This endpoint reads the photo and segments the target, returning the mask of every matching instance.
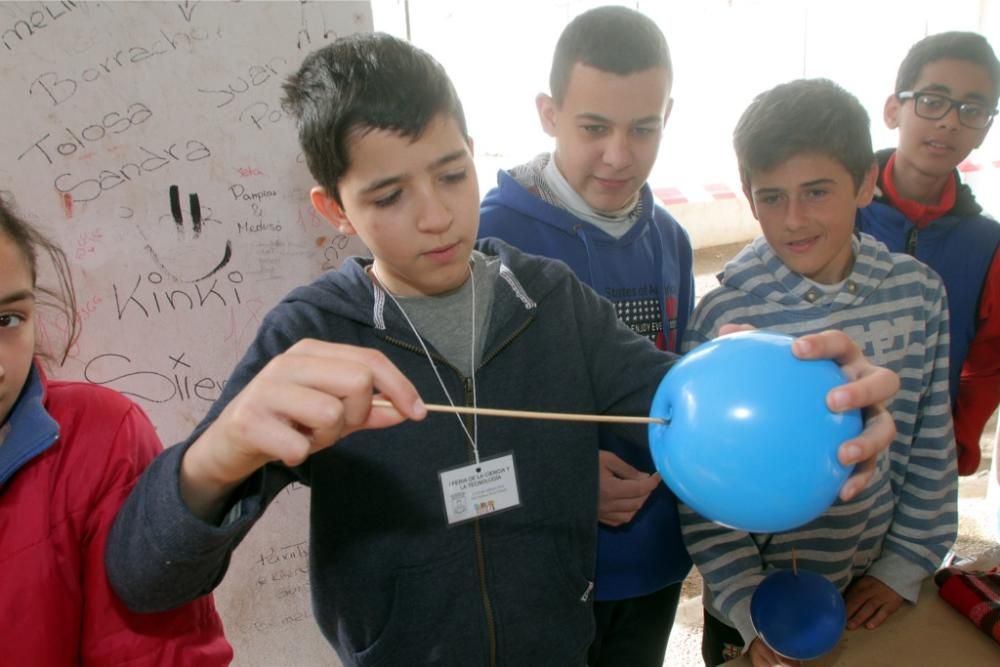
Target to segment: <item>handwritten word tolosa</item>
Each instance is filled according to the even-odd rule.
[[[125,132],[136,125],[140,125],[153,116],[152,111],[143,103],[137,102],[128,106],[124,115],[118,112],[107,113],[97,122],[85,126],[77,131],[67,127],[64,133],[50,141],[51,133],[46,133],[16,158],[20,160],[35,149],[44,157],[48,164],[53,164],[53,143],[55,152],[64,157],[72,156],[79,149],[86,148],[88,144],[100,141],[110,134],[117,135]]]

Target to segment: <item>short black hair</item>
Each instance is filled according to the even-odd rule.
[[[313,178],[339,202],[338,182],[350,165],[348,142],[358,132],[364,133],[374,130],[389,130],[414,140],[418,139],[434,118],[440,114],[452,115],[467,142],[468,134],[463,108],[452,83],[442,66],[430,55],[405,41],[384,33],[366,33],[340,38],[308,55],[297,72],[289,76],[284,84],[283,108],[296,120],[301,147]]]
[[[734,145],[742,183],[746,192],[750,190],[750,175],[752,171],[769,171],[795,156],[808,153],[824,155],[842,164],[851,175],[856,188],[860,188],[867,173],[875,161],[870,132],[870,121],[867,113],[857,98],[832,81],[825,79],[800,79],[779,85],[757,96],[743,113],[734,132]]]
[[[1000,89],[1000,63],[988,41],[982,35],[972,32],[952,31],[930,35],[915,43],[909,50],[899,67],[895,88],[896,93],[912,90],[919,78],[924,67],[931,63],[948,59],[961,60],[982,66],[987,72],[993,85],[993,94],[992,103],[996,104]]]
[[[662,32],[652,20],[638,12],[621,6],[606,6],[593,9],[576,16],[564,29],[557,43],[551,69],[549,82],[551,95],[557,104],[563,103],[574,64],[581,63],[602,71],[624,76],[656,67],[663,67],[672,77],[672,66],[668,45]]]

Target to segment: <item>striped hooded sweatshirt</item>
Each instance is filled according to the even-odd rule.
[[[957,536],[957,472],[948,383],[948,318],[943,284],[932,270],[907,255],[891,254],[884,245],[865,233],[854,241],[855,264],[848,278],[836,288],[826,289],[787,268],[762,237],[755,240],[725,266],[720,285],[700,301],[682,341],[685,352],[716,336],[721,324],[744,323],[797,336],[832,328],[841,329],[862,347],[870,361],[898,373],[902,387],[889,407],[898,431],[895,441],[879,456],[875,476],[867,488],[848,503],[839,500],[819,518],[793,531],[775,534],[752,534],[725,528],[703,518],[684,505],[680,507],[683,536],[688,549],[705,582],[705,606],[711,614],[739,630],[747,644],[755,637],[749,614],[750,598],[758,583],[773,569],[791,569],[794,547],[798,566],[822,574],[843,592],[855,577],[867,575],[877,578],[907,600],[915,603],[922,580],[937,569]]]

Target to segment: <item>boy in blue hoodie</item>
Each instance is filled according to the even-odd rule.
[[[342,268],[292,292],[270,311],[222,395],[189,438],[152,462],[116,519],[105,555],[109,579],[124,603],[137,612],[169,608],[213,589],[224,576],[233,550],[283,487],[295,480],[311,487],[310,578],[314,617],[344,665],[583,665],[594,632],[591,605],[597,498],[597,428],[591,423],[428,415],[423,402],[581,413],[647,414],[653,392],[674,359],[619,323],[612,306],[581,284],[563,264],[525,254],[499,241],[477,242],[479,190],[461,104],[443,68],[427,54],[390,35],[344,37],[309,55],[285,86],[285,103],[298,122],[301,146],[317,184],[311,192],[313,206],[344,234],[358,234],[374,257],[347,260]],[[889,399],[899,382],[893,373],[871,366],[843,334],[830,333],[797,341],[799,355],[835,357],[855,380],[831,392],[829,402],[839,410]],[[864,434],[843,444],[842,461],[870,460],[891,441],[893,429],[883,410],[876,409]],[[841,490],[848,497],[857,493],[871,476],[867,467]],[[622,427],[639,448],[645,444],[645,427]]]
[[[550,95],[540,94],[536,101],[543,129],[555,139],[555,150],[498,175],[499,186],[487,193],[481,208],[480,237],[498,237],[527,252],[562,260],[590,287],[613,303],[620,319],[633,330],[653,341],[659,349],[676,352],[693,305],[692,247],[685,231],[654,199],[646,181],[654,163],[671,106],[672,67],[667,42],[653,20],[625,7],[602,7],[580,14],[564,29],[556,47],[550,75]],[[596,637],[590,653],[590,666],[661,667],[683,583],[691,564],[680,535],[675,497],[659,480],[648,452],[627,444],[608,427],[601,432],[599,529],[595,601]]]
[[[734,141],[743,189],[763,233],[726,265],[717,288],[701,298],[684,339],[684,352],[718,335],[721,327],[734,321],[799,336],[832,327],[846,332],[873,360],[898,372],[903,387],[889,408],[898,428],[895,442],[879,457],[875,481],[858,498],[839,502],[809,524],[778,534],[747,533],[717,525],[682,504],[680,512],[685,542],[705,582],[703,656],[709,667],[734,657],[746,646],[754,667],[788,664],[757,638],[750,616],[750,601],[757,584],[774,569],[804,568],[826,576],[845,596],[848,629],[875,629],[905,601],[915,602],[923,580],[935,572],[954,542],[957,530],[957,471],[948,386],[948,314],[943,283],[930,268],[906,255],[893,253],[869,234],[854,235],[855,215],[871,201],[877,172],[866,111],[854,97],[835,84],[822,79],[791,81],[759,95],[745,111],[735,130]]]

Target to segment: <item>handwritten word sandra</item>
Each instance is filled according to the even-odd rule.
[[[182,372],[171,372],[164,373],[153,370],[134,370],[132,359],[124,355],[115,353],[105,353],[97,356],[87,362],[84,368],[84,379],[93,384],[107,386],[123,394],[154,403],[165,403],[172,400],[187,401],[195,399],[209,403],[214,402],[220,395],[227,381],[205,377],[193,377]],[[183,367],[188,365],[182,362]]]
[[[196,162],[211,157],[212,153],[206,145],[198,140],[188,140],[181,146],[175,142],[164,148],[153,150],[141,145],[137,148],[141,159],[124,163],[115,170],[102,170],[98,175],[75,181],[72,173],[61,173],[54,181],[54,186],[61,193],[70,193],[74,202],[83,202],[96,200],[105,192],[125,183],[136,179],[171,164],[181,162]]]
[[[47,133],[36,141],[17,158],[19,160],[36,148],[49,164],[53,163],[52,153],[54,143],[54,151],[64,157],[72,155],[79,149],[86,148],[87,144],[97,142],[109,134],[121,134],[133,127],[142,124],[152,117],[152,112],[145,104],[138,102],[130,105],[126,110],[124,115],[118,112],[107,113],[98,121],[75,131],[67,126],[64,133],[50,141],[51,134]]]
[[[254,64],[249,67],[246,78],[239,76],[232,82],[227,83],[224,87],[215,89],[196,89],[201,93],[221,96],[221,101],[217,100],[216,109],[226,106],[234,101],[238,95],[248,92],[251,88],[255,88],[264,84],[274,76],[279,75],[279,71],[275,66],[276,62],[287,66],[287,60],[276,56],[263,65]]]
[[[51,24],[46,22],[46,16],[54,21],[68,14],[76,9],[77,3],[70,0],[62,0],[59,5],[54,7],[48,4],[42,4],[39,10],[32,11],[26,20],[20,20],[15,22],[12,27],[6,29],[0,35],[3,45],[8,51],[12,51],[12,44],[16,45],[34,35],[39,31]]]
[[[163,39],[156,39],[148,47],[134,46],[119,50],[93,65],[86,67],[77,76],[54,72],[45,72],[32,81],[28,89],[29,95],[46,95],[54,107],[64,103],[75,95],[82,84],[90,83],[105,78],[130,66],[155,57],[163,56],[177,50],[179,44],[189,46],[196,41],[203,41],[209,39],[210,35],[197,27],[193,27],[186,32],[179,32],[169,35],[161,28],[159,32]]]
[[[241,271],[230,271],[226,277],[226,281],[220,287],[220,278],[213,278],[210,284],[207,279],[184,288],[178,287],[161,287],[164,279],[161,273],[151,272],[144,276],[139,275],[127,296],[124,290],[120,293],[117,282],[112,284],[118,318],[121,322],[128,314],[141,315],[148,319],[151,315],[205,309],[211,306],[220,306],[225,307],[231,304],[242,304],[242,298],[237,287],[245,280]]]

